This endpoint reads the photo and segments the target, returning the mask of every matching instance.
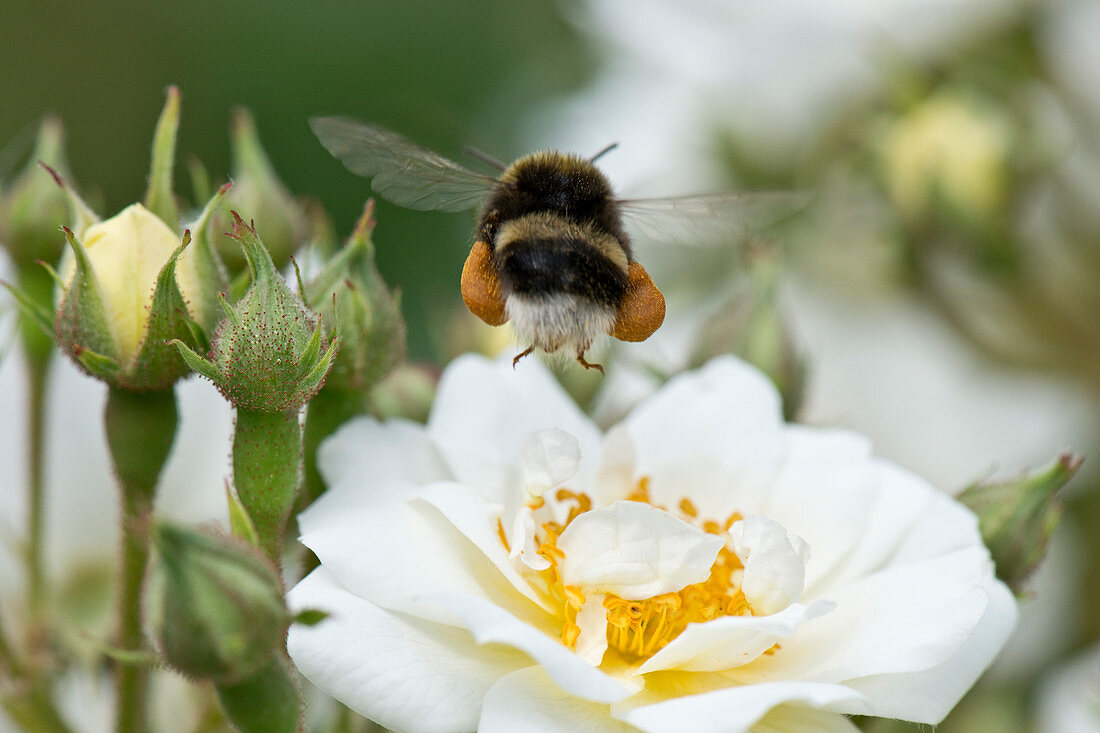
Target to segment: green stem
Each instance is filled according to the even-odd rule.
[[[121,492],[121,525],[122,541],[119,614],[116,646],[126,651],[142,651],[146,647],[141,623],[141,593],[149,552],[149,529],[157,481],[170,452],[179,418],[173,389],[143,393],[127,391],[112,387],[109,392],[105,415],[106,434]],[[117,730],[121,733],[141,733],[147,729],[146,703],[149,671],[147,667],[118,661],[116,665]]]
[[[45,579],[43,565],[45,521],[44,457],[45,401],[48,377],[49,357],[43,361],[36,362],[27,357],[29,387],[27,420],[28,430],[28,457],[27,472],[28,508],[28,602],[31,619],[42,619],[45,606]]]
[[[217,686],[218,697],[227,716],[240,733],[294,733],[302,730],[303,722],[298,690],[289,660],[282,654],[276,654],[266,666],[247,679],[232,685]]]
[[[48,382],[48,372],[54,351],[52,339],[29,317],[22,315],[20,319],[20,335],[28,378],[27,419],[27,453],[28,541],[27,550],[28,618],[34,620],[28,626],[30,649],[40,648],[44,644],[43,625],[46,604],[45,578],[43,561],[45,522],[44,453],[45,441],[45,401]],[[38,302],[52,303],[53,282],[47,271],[38,264],[21,268],[18,274],[19,287]]]
[[[233,475],[238,498],[247,511],[257,533],[261,549],[274,561],[277,567],[281,567],[282,533],[291,510],[300,481],[302,462],[302,432],[299,422],[297,409],[281,412],[261,412],[237,408],[233,449]]]

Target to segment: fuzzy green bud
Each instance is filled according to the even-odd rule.
[[[36,267],[38,261],[54,264],[60,257],[64,241],[58,232],[58,227],[69,221],[69,208],[65,193],[58,188],[38,163],[43,163],[63,172],[67,169],[63,147],[63,130],[60,121],[54,118],[45,118],[39,127],[36,144],[26,167],[0,194],[0,241],[18,269]]]
[[[240,300],[232,306],[223,298],[219,301],[225,316],[212,339],[209,360],[202,357],[180,340],[175,344],[190,367],[211,381],[234,406],[240,409],[269,413],[281,413],[302,407],[322,386],[338,347],[338,339],[332,338],[322,351],[323,329],[318,320],[298,295],[292,292],[280,275],[252,225],[247,225],[234,210],[233,232],[229,236],[239,242],[246,255],[251,276],[251,284]]]
[[[1061,455],[1048,466],[1010,481],[976,484],[967,487],[957,498],[978,515],[980,532],[995,562],[997,576],[1017,594],[1021,593],[1026,581],[1042,560],[1062,513],[1062,504],[1057,493],[1078,470],[1084,458],[1067,453]]]
[[[306,287],[306,299],[312,308],[321,314],[324,326],[339,337],[341,346],[327,380],[329,387],[362,393],[379,382],[404,359],[406,348],[405,326],[399,310],[399,296],[390,291],[376,269],[371,235],[375,225],[373,200],[367,202],[363,213],[344,247]]]
[[[210,535],[167,524],[159,524],[152,535],[158,559],[152,570],[145,597],[146,617],[158,650],[168,664],[191,677],[227,684],[240,682],[265,667],[282,648],[284,634],[290,618],[284,602],[278,575],[272,564],[256,551],[236,538]]]
[[[249,213],[255,222],[258,235],[265,245],[277,269],[285,268],[294,252],[307,240],[309,224],[304,205],[293,197],[281,181],[260,142],[252,115],[246,109],[240,108],[233,113],[230,129],[230,145],[234,186],[228,197],[230,208]],[[247,261],[240,248],[222,239],[229,246],[223,247],[220,253],[230,272],[234,275],[246,269]]]

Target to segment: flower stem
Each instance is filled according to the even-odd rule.
[[[43,565],[45,518],[44,456],[45,403],[49,368],[54,351],[52,340],[26,314],[20,317],[20,336],[28,378],[27,424],[27,453],[28,541],[27,550],[28,618],[34,620],[28,627],[31,649],[38,648],[44,641],[41,622],[45,617],[45,579]],[[38,265],[22,267],[18,273],[19,287],[36,301],[43,303],[52,303],[53,283],[47,271]]]
[[[149,527],[157,481],[170,452],[175,435],[178,417],[175,395],[172,389],[149,392],[133,392],[112,387],[109,391],[105,415],[106,434],[121,492],[121,529],[122,539],[119,614],[116,644],[122,650],[139,651],[146,648],[141,623],[141,593],[149,552]],[[118,733],[141,733],[147,729],[146,708],[148,667],[118,661],[116,665],[117,725]]]
[[[302,431],[299,422],[297,409],[280,412],[264,412],[237,408],[236,415],[233,454],[233,476],[238,497],[248,513],[258,536],[260,548],[281,568],[282,534],[300,482],[302,462]]]
[[[303,719],[298,690],[289,660],[282,654],[275,654],[267,665],[250,677],[236,684],[216,686],[218,697],[227,716],[241,733],[294,733],[303,729]]]

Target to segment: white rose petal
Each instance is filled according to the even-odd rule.
[[[720,538],[708,534],[661,510],[639,502],[619,501],[606,508],[596,509],[581,515],[569,525],[559,539],[558,547],[566,554],[560,570],[565,583],[616,595],[625,599],[640,599],[680,590],[687,585],[705,580],[723,543]]]
[[[784,528],[776,522],[765,517],[753,515],[732,525],[729,531],[733,549],[744,565],[742,591],[755,611],[766,615],[776,613],[799,599],[804,589],[805,567],[809,557],[809,547],[800,537],[788,534]]]
[[[575,475],[580,463],[580,448],[576,438],[558,429],[548,429],[531,434],[525,440],[521,448],[520,467],[522,485],[531,497],[539,497],[546,491],[557,487]]]

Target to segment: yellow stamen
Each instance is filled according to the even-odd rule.
[[[754,613],[739,586],[743,564],[733,551],[723,547],[718,553],[706,581],[687,586],[676,592],[663,594],[646,599],[625,599],[608,594],[603,601],[607,623],[607,644],[631,662],[647,658],[675,639],[690,623],[707,621],[724,616],[746,616]],[[579,587],[563,584],[559,567],[566,554],[556,545],[560,535],[577,516],[592,509],[591,497],[562,487],[554,495],[558,502],[574,502],[564,523],[544,522],[537,536],[539,555],[549,563],[549,567],[541,571],[547,600],[559,610],[562,625],[561,640],[568,647],[574,650],[581,631],[575,620],[585,601],[585,595]],[[721,522],[709,519],[699,520],[697,506],[685,497],[678,504],[678,510],[708,533],[722,535],[743,515],[735,512]],[[626,499],[658,506],[651,501],[648,477],[642,477]],[[503,543],[508,546],[502,525],[498,520],[498,532]],[[529,503],[533,510],[542,507],[541,499]],[[767,653],[774,653],[777,645]]]
[[[698,511],[693,502],[687,498],[682,498],[679,504],[679,507],[682,513],[692,518],[696,518],[698,515]]]

